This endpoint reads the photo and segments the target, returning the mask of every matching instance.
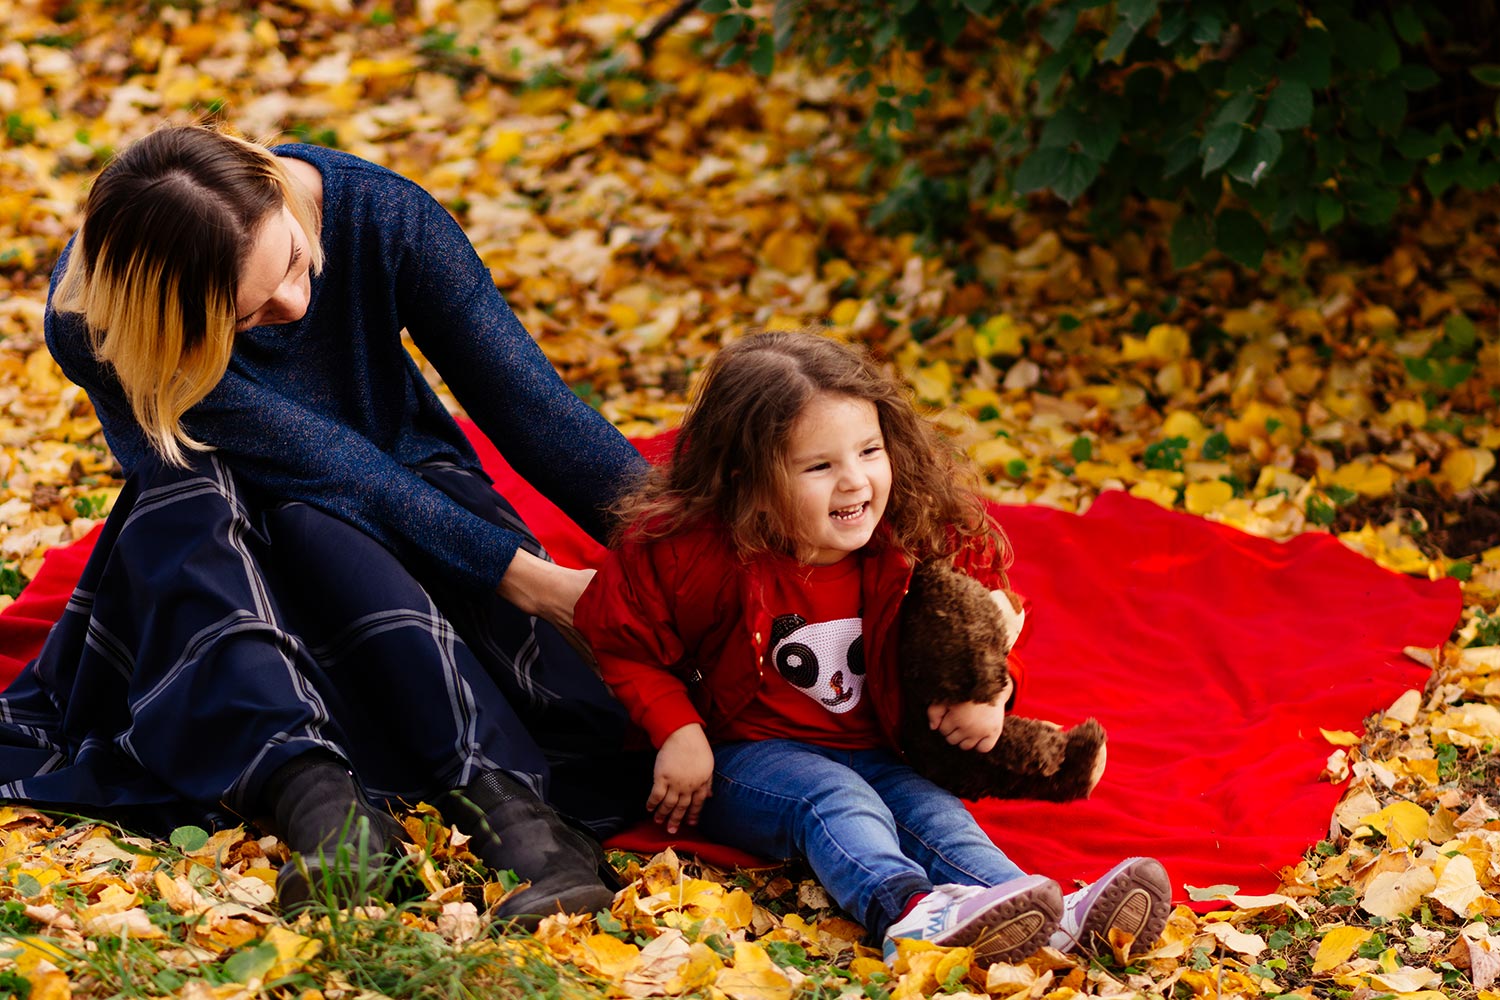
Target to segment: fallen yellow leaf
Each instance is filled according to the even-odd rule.
[[[1190,350],[1190,339],[1186,330],[1179,326],[1170,324],[1157,324],[1150,329],[1144,339],[1126,335],[1122,337],[1121,358],[1126,361],[1144,360],[1166,362],[1185,358]]]
[[[68,977],[61,969],[50,968],[34,968],[23,974],[30,985],[28,1000],[71,1000],[72,994],[71,985]]]
[[[269,981],[297,972],[322,951],[322,941],[298,934],[282,926],[273,925],[266,933],[262,943],[272,946],[276,952],[276,962],[264,978]]]
[[[1201,930],[1211,935],[1224,947],[1248,958],[1254,958],[1263,952],[1267,946],[1265,940],[1258,935],[1241,932],[1231,924],[1221,921],[1214,921],[1205,924]]]
[[[1184,437],[1193,445],[1201,445],[1208,435],[1208,431],[1196,414],[1186,410],[1174,410],[1166,415],[1162,422],[1161,431],[1161,438]]]
[[[1467,747],[1480,747],[1500,739],[1500,709],[1488,704],[1465,704],[1453,708],[1433,718],[1429,724],[1434,742],[1448,742]]]
[[[1376,497],[1387,495],[1394,486],[1395,478],[1393,470],[1385,464],[1366,460],[1355,460],[1338,467],[1333,472],[1320,475],[1320,480],[1326,485],[1351,490],[1363,496]]]
[[[973,951],[969,948],[947,948],[934,946],[927,942],[928,948],[909,948],[898,952],[895,970],[900,975],[896,987],[892,992],[892,1000],[917,1000],[939,993],[954,969],[972,965]]]
[[[1359,819],[1359,825],[1367,826],[1385,837],[1393,847],[1405,847],[1417,842],[1427,840],[1428,825],[1433,817],[1428,816],[1427,811],[1415,802],[1393,802],[1387,808]],[[1356,838],[1360,834],[1356,828]]]
[[[138,902],[138,893],[119,884],[113,884],[105,887],[100,893],[97,902],[85,908],[80,914],[81,920],[86,921],[94,918],[122,912],[135,907]]]
[[[1301,440],[1301,417],[1296,411],[1286,407],[1276,407],[1253,399],[1245,406],[1240,415],[1226,421],[1224,434],[1235,447],[1245,447],[1257,440],[1268,441],[1274,444],[1295,444]]]
[[[986,970],[985,989],[992,996],[1010,996],[1025,991],[1028,996],[1035,995],[1040,980],[1040,989],[1045,989],[1055,974],[1050,970],[1039,976],[1036,970],[1027,965],[1011,965],[1003,963],[995,963]]]
[[[1015,356],[1021,354],[1024,348],[1021,328],[1009,314],[1000,314],[988,318],[974,333],[975,352],[981,357],[990,357],[996,355]]]
[[[1400,524],[1393,521],[1378,528],[1368,523],[1357,532],[1345,532],[1338,535],[1341,541],[1384,566],[1401,573],[1425,574],[1429,565],[1429,559],[1404,535]]]
[[[848,326],[852,324],[859,313],[861,306],[861,301],[854,299],[841,299],[829,312],[829,322],[837,326]]]
[[[597,933],[585,938],[573,959],[583,968],[612,981],[619,981],[640,964],[641,949],[635,945],[620,940],[612,935]]]
[[[790,1000],[796,989],[788,976],[773,963],[764,949],[753,942],[735,942],[733,966],[720,972],[715,982],[716,987],[734,1000]]]
[[[1431,987],[1442,985],[1442,975],[1431,969],[1403,966],[1396,969],[1371,975],[1369,983],[1382,989],[1400,994],[1403,998],[1412,995],[1420,995],[1419,991],[1426,991]],[[1444,995],[1438,991],[1437,996]]]
[[[60,393],[67,384],[59,368],[48,350],[42,349],[32,352],[27,358],[25,369],[28,389],[35,393],[53,395]]]
[[[1026,455],[1007,437],[996,437],[977,442],[970,449],[970,454],[975,463],[986,469],[1003,469],[1007,463],[1017,460],[1026,461]]]
[[[1436,887],[1437,879],[1431,869],[1419,864],[1405,872],[1385,871],[1375,876],[1368,884],[1360,907],[1372,915],[1393,919],[1409,913],[1427,893]]]
[[[54,942],[44,937],[33,935],[24,935],[6,939],[7,951],[14,947],[19,947],[20,951],[11,958],[17,968],[24,974],[34,970],[40,962],[56,963],[67,960],[68,954]]]
[[[1428,893],[1429,897],[1440,903],[1460,917],[1473,916],[1472,905],[1486,895],[1484,889],[1480,886],[1473,862],[1465,855],[1461,853],[1447,860],[1435,887]]]
[[[1460,492],[1478,484],[1486,478],[1495,467],[1496,461],[1494,452],[1485,448],[1454,449],[1444,457],[1439,472],[1442,480],[1455,492]]]
[[[761,257],[767,265],[785,274],[794,276],[814,271],[818,242],[811,234],[786,230],[776,230],[767,237],[761,248]]]
[[[1225,482],[1217,480],[1213,481],[1189,483],[1184,490],[1184,504],[1189,513],[1204,515],[1214,512],[1234,498],[1234,488]]]
[[[919,399],[932,403],[948,403],[954,382],[951,367],[944,361],[937,361],[920,367],[914,374],[912,380],[913,387]]]
[[[1130,495],[1141,499],[1148,500],[1166,509],[1173,509],[1177,499],[1177,490],[1157,480],[1147,480],[1137,483],[1129,489]]]
[[[679,967],[675,976],[666,986],[665,992],[670,995],[678,995],[700,991],[712,984],[724,966],[723,962],[714,950],[702,942],[693,942],[690,946],[687,961]]]
[[[1392,402],[1385,412],[1377,416],[1377,420],[1384,426],[1392,428],[1402,426],[1417,428],[1423,427],[1427,423],[1428,417],[1427,407],[1421,400],[1403,399]]]
[[[112,936],[145,939],[164,937],[165,932],[152,921],[144,909],[136,908],[118,912],[106,913],[81,919],[80,924],[83,931],[90,936]]]
[[[499,130],[491,136],[489,145],[483,150],[483,156],[492,162],[506,162],[521,154],[525,147],[525,137],[521,132],[506,130]]]
[[[1326,973],[1347,962],[1355,953],[1359,947],[1373,935],[1373,930],[1353,927],[1336,927],[1325,934],[1319,943],[1314,959],[1314,963],[1312,971],[1314,975]]]

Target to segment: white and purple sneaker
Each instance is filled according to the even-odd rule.
[[[896,955],[896,938],[922,939],[944,947],[973,947],[976,967],[983,968],[997,962],[1016,962],[1029,956],[1046,944],[1058,927],[1063,903],[1060,887],[1053,880],[1031,874],[991,887],[939,884],[904,916],[887,930],[883,952],[887,961]]]
[[[1132,951],[1146,951],[1156,943],[1165,927],[1171,906],[1171,885],[1164,867],[1153,858],[1133,857],[1121,861],[1091,885],[1066,896],[1059,927],[1051,937],[1050,946],[1061,951],[1092,956],[1109,950],[1109,932],[1114,928],[1133,938]]]

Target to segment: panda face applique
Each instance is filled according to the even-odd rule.
[[[852,710],[861,700],[866,672],[863,654],[862,623],[858,617],[808,624],[801,615],[780,615],[773,621],[770,657],[779,675],[795,688],[815,700],[830,712],[841,714]]]

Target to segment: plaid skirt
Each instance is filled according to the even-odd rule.
[[[217,456],[205,453],[181,470],[151,460],[128,479],[76,589],[40,654],[0,696],[0,797],[119,820],[145,830],[162,830],[188,822],[215,824],[265,813],[262,791],[267,776],[294,756],[320,746],[342,755],[374,801],[416,801],[462,785],[484,770],[498,768],[522,778],[557,807],[603,836],[640,817],[650,780],[649,754],[623,752],[628,719],[600,680],[554,629],[497,598],[417,578],[390,551],[351,525],[304,503],[256,504]],[[515,512],[477,472],[433,464],[416,470],[467,508],[522,535],[530,552],[545,554]]]

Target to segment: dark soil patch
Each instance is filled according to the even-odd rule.
[[[1476,755],[1474,759],[1463,763],[1456,782],[1457,786],[1465,794],[1465,801],[1473,801],[1482,795],[1492,807],[1500,803],[1496,796],[1500,791],[1500,757],[1492,752],[1483,752]]]
[[[1400,519],[1419,527],[1425,524],[1425,530],[1413,530],[1413,539],[1429,558],[1440,555],[1453,559],[1466,558],[1500,545],[1500,507],[1495,494],[1449,497],[1441,495],[1430,483],[1423,481],[1396,490],[1386,496],[1352,501],[1338,510],[1332,529],[1337,532],[1357,530],[1368,522],[1378,526]]]

